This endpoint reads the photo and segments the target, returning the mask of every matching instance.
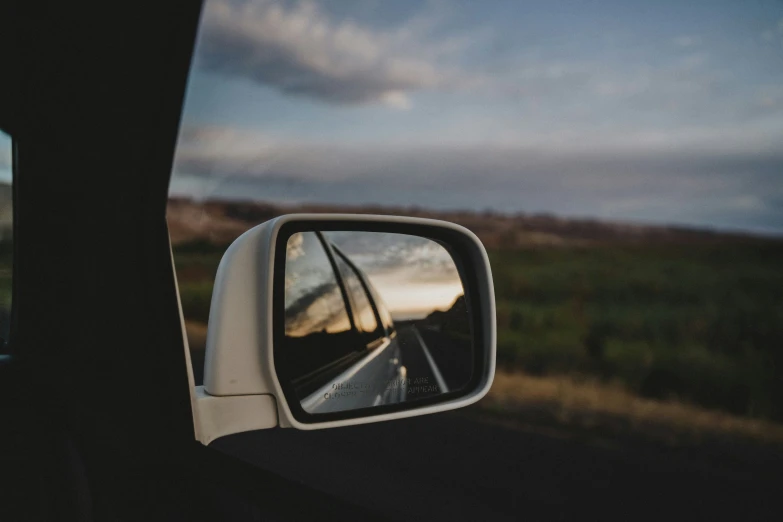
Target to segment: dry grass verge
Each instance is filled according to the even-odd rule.
[[[538,377],[519,373],[498,372],[488,396],[479,403],[479,409],[500,418],[513,419],[531,424],[545,424],[588,430],[604,434],[623,435],[636,435],[675,445],[708,442],[749,442],[783,448],[783,425],[757,419],[745,418],[676,401],[660,401],[645,399],[631,393],[621,386],[587,380],[583,381],[563,376]]]

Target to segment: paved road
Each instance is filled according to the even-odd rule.
[[[596,444],[561,438],[555,433],[537,433],[473,420],[464,413],[453,412],[393,422],[309,432],[277,429],[235,435],[214,441],[213,447],[319,489],[377,509],[401,521],[613,520],[623,521],[670,520],[783,520],[783,501],[779,498],[783,482],[783,469],[762,459],[753,465],[741,462],[721,461],[700,454],[645,446]]]
[[[469,340],[462,340],[426,326],[417,326],[418,339],[424,344],[439,368],[445,382],[450,390],[458,390],[467,384],[472,374],[473,366],[473,350]]]
[[[409,385],[409,389],[415,388],[416,390],[427,389],[436,384],[436,379],[431,366],[428,362],[420,343],[416,335],[413,327],[405,327],[398,330],[397,340],[401,355],[401,360],[406,369],[407,377],[411,382],[416,382],[415,386]],[[433,390],[431,391],[419,392],[408,395],[408,399],[421,398],[439,394],[442,392]]]

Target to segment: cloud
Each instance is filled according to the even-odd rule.
[[[205,199],[209,196],[277,201],[307,201],[352,205],[369,203],[434,208],[466,208],[481,210],[544,212],[618,219],[738,226],[783,232],[783,188],[783,155],[778,146],[783,136],[766,133],[763,141],[748,124],[726,129],[686,128],[675,131],[576,132],[566,135],[535,133],[511,136],[504,143],[480,144],[383,144],[355,146],[349,143],[279,139],[254,131],[218,128],[188,130],[181,135],[190,142],[179,145],[172,192]],[[206,147],[204,136],[218,136],[224,140],[220,146]],[[258,153],[250,146],[255,138],[266,147]],[[226,136],[242,136],[233,147]],[[228,172],[215,186],[216,172]]]
[[[475,92],[509,103],[515,101],[539,112],[544,126],[551,122],[555,113],[574,121],[590,118],[596,123],[623,118],[636,120],[636,127],[645,127],[640,117],[650,116],[659,121],[664,115],[672,121],[689,121],[695,117],[715,118],[725,114],[727,107],[735,107],[741,94],[731,87],[729,74],[717,64],[708,53],[694,48],[653,58],[649,49],[640,51],[619,49],[615,55],[585,57],[568,59],[552,56],[520,53],[519,57],[506,67],[499,70]]]
[[[730,149],[716,154],[717,143],[707,149],[692,148],[667,153],[655,152],[673,144],[677,135],[669,142],[660,141],[643,153],[629,149],[573,152],[561,155],[551,148],[491,147],[439,147],[359,150],[321,144],[289,143],[269,168],[259,173],[248,171],[224,177],[214,186],[214,175],[203,173],[198,162],[185,166],[177,163],[172,181],[172,194],[186,195],[202,201],[208,197],[292,203],[311,202],[350,206],[373,204],[395,207],[417,206],[432,209],[492,209],[499,212],[544,212],[567,216],[579,216],[658,223],[673,223],[747,229],[783,234],[783,153],[770,151],[765,154]],[[223,162],[219,157],[208,163],[210,172]]]
[[[375,104],[402,111],[413,108],[413,94],[426,91],[464,94],[465,106],[480,99],[488,104],[513,103],[543,113],[576,110],[596,119],[640,116],[720,124],[714,120],[724,115],[730,120],[759,114],[758,104],[732,82],[732,72],[721,65],[721,56],[706,54],[699,35],[685,34],[670,39],[677,48],[661,55],[659,47],[638,49],[631,45],[619,46],[608,53],[595,53],[590,56],[570,56],[508,40],[509,52],[498,54],[496,46],[504,37],[486,32],[486,27],[476,22],[475,28],[454,30],[444,4],[425,3],[425,8],[398,25],[380,28],[355,19],[342,19],[328,11],[329,4],[317,4],[308,0],[284,2],[269,0],[210,0],[206,5],[194,63],[200,69],[247,80],[286,94],[338,105],[353,106]],[[774,99],[766,96],[762,104],[768,105]]]
[[[310,1],[302,1],[292,6],[268,0],[241,2],[230,0],[210,0],[206,5],[196,55],[196,63],[202,69],[242,78],[277,89],[287,94],[304,96],[331,103],[349,105],[379,103],[398,109],[410,108],[409,93],[423,89],[450,88],[471,82],[456,68],[446,68],[440,59],[463,48],[470,41],[451,38],[434,45],[422,40],[435,23],[430,17],[421,16],[394,30],[377,31],[350,21],[335,22],[317,5]]]
[[[729,208],[742,211],[765,211],[768,207],[767,203],[758,195],[754,194],[739,194],[741,195],[732,196],[726,200],[726,206]]]
[[[761,39],[768,43],[783,43],[783,17],[778,22],[774,28],[764,30],[761,34]]]
[[[654,67],[644,63],[637,64],[633,63],[619,67],[597,63],[590,67],[591,74],[587,82],[591,92],[597,95],[614,99],[623,98],[632,99],[637,109],[649,107],[658,110],[672,106],[672,102],[685,103],[696,101],[701,103],[713,101],[712,92],[722,78],[717,78],[714,72],[705,67],[709,62],[709,55],[704,52],[690,52],[670,59]]]
[[[686,48],[697,46],[701,43],[701,39],[697,36],[688,35],[684,35],[674,38],[672,41],[675,46]]]
[[[758,98],[758,106],[765,111],[768,111],[783,108],[783,86],[765,86],[759,89]]]
[[[217,178],[231,176],[260,178],[274,176],[295,180],[328,180],[335,181],[385,176],[392,172],[401,179],[413,182],[429,182],[440,177],[453,181],[476,172],[488,172],[495,180],[534,168],[556,176],[560,166],[582,164],[586,168],[639,171],[651,165],[703,164],[724,164],[733,170],[737,162],[781,158],[779,143],[783,140],[783,126],[772,129],[758,127],[751,121],[722,127],[692,125],[658,129],[626,127],[597,128],[591,125],[549,129],[508,129],[484,143],[450,138],[441,132],[428,141],[415,136],[410,141],[387,141],[358,144],[350,140],[287,138],[254,129],[220,126],[184,126],[176,150],[175,164],[177,172]]]
[[[281,141],[268,134],[256,130],[214,125],[197,126],[185,125],[180,131],[175,152],[175,170],[194,173],[208,178],[198,185],[198,190],[190,191],[195,198],[205,200],[213,196],[230,178],[250,174],[260,176],[274,164],[277,152],[281,146]]]
[[[196,126],[192,125],[184,125],[180,132],[176,153],[176,160],[179,165],[199,164],[203,168],[211,168],[213,174],[241,170],[249,170],[258,171],[264,163],[270,160],[282,144],[280,140],[272,135],[258,130],[236,127],[213,125]]]

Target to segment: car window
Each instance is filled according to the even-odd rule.
[[[195,374],[200,371],[212,286],[219,259],[235,238],[255,225],[284,214],[322,212],[406,215],[451,221],[472,230],[487,249],[495,287],[498,373],[486,398],[460,411],[390,423],[302,433],[270,430],[233,436],[214,444],[240,458],[379,510],[394,520],[657,519],[683,518],[680,504],[690,505],[690,518],[780,519],[779,508],[771,504],[783,465],[783,174],[783,4],[779,2],[569,2],[490,0],[472,2],[406,1],[205,0],[179,133],[167,215]],[[348,293],[347,316],[363,333],[388,320],[380,299],[365,295],[356,275],[337,259]],[[400,291],[386,299],[400,331],[410,318],[399,316],[396,301],[418,299]],[[427,272],[426,291],[453,298],[453,291]],[[652,488],[638,488],[650,471],[670,478]],[[753,477],[753,485],[736,489],[731,477]],[[414,251],[421,263],[433,262],[430,250]],[[368,310],[375,301],[380,321]]]
[[[293,234],[287,242],[285,278],[285,332],[288,337],[305,337],[314,333],[338,334],[351,329],[348,314],[339,285],[331,264],[319,238],[313,231]]]
[[[395,329],[393,320],[386,304],[375,288],[370,284],[368,284],[368,289],[372,297],[372,299],[375,304],[381,320],[381,322],[388,335],[391,335]]]
[[[13,252],[13,206],[12,183],[12,141],[10,136],[0,131],[0,336],[5,341],[9,341],[11,311]],[[0,351],[4,350],[0,343]]]
[[[360,276],[354,267],[350,266],[340,254],[335,255],[336,263],[347,290],[354,316],[354,319],[358,330],[370,340],[374,340],[373,335],[379,333],[379,329],[372,303],[364,288]]]

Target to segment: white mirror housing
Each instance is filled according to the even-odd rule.
[[[193,391],[194,419],[197,439],[206,444],[219,437],[234,433],[278,426],[310,430],[391,420],[451,410],[475,403],[487,393],[494,377],[496,357],[495,301],[489,260],[482,244],[472,232],[458,225],[436,220],[390,216],[335,214],[294,214],[279,217],[250,229],[235,240],[226,251],[218,267],[213,290],[207,333],[204,384]],[[275,297],[280,298],[281,278],[286,277],[280,260],[285,261],[284,235],[293,230],[320,230],[375,231],[424,237],[435,241],[449,249],[460,267],[460,274],[466,282],[465,296],[471,304],[476,362],[474,374],[470,384],[460,392],[447,393],[431,400],[386,406],[320,417],[304,414],[281,380],[275,365],[275,325],[280,329],[282,319],[276,319]]]

